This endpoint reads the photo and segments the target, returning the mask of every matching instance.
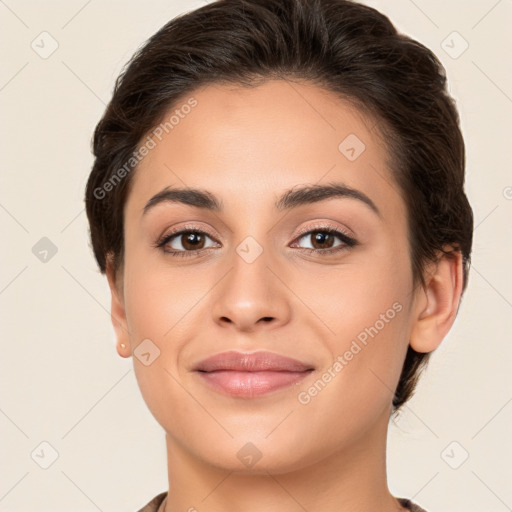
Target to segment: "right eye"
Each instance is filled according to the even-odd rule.
[[[165,252],[174,256],[186,256],[193,255],[198,251],[214,247],[216,243],[206,232],[195,229],[193,230],[185,229],[166,235],[162,240],[158,242],[157,247],[162,248]],[[215,243],[212,245],[206,245],[208,239]]]

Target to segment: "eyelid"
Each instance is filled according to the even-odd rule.
[[[203,232],[216,241],[216,237],[209,229],[202,226],[194,225],[193,224],[180,226],[163,235],[159,236],[159,242],[172,236],[188,231]],[[353,238],[351,234],[345,229],[340,226],[336,226],[324,223],[320,221],[315,224],[305,227],[298,231],[295,235],[294,240],[304,235],[311,233],[311,231],[323,229],[330,229],[339,231],[349,238]]]

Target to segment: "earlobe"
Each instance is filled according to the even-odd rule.
[[[414,323],[411,330],[410,341],[411,348],[420,353],[427,353],[436,349],[447,334],[454,323],[461,297],[463,280],[462,257],[460,251],[455,251],[448,255],[443,254],[428,275],[425,287],[418,291],[414,316]]]
[[[124,343],[120,343],[118,342],[116,343],[116,347],[118,354],[122,357],[127,358],[131,356],[131,352],[130,348]]]
[[[111,294],[111,319],[114,329],[116,337],[116,347],[119,355],[126,358],[131,356],[131,352],[129,340],[129,334],[122,292],[118,283],[116,277],[112,262],[110,258],[108,258],[107,263],[106,274]]]

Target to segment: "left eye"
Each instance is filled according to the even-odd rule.
[[[344,246],[354,246],[356,241],[349,237],[345,234],[337,230],[331,229],[317,229],[308,232],[300,236],[297,240],[299,241],[305,239],[310,241],[309,247],[302,247],[306,249],[323,251],[333,249]],[[338,239],[339,243],[337,245],[335,240]]]

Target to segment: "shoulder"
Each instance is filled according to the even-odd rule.
[[[155,497],[137,512],[157,512],[159,507],[164,500],[167,495],[167,492],[162,492]]]
[[[414,503],[410,500],[405,498],[397,498],[398,502],[412,512],[428,512],[422,508],[418,505]]]

